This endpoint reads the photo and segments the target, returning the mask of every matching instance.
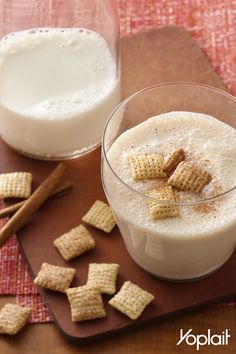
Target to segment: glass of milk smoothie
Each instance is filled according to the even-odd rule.
[[[105,127],[103,138],[102,167],[103,185],[108,200],[113,210],[126,247],[130,255],[137,264],[155,276],[174,281],[187,281],[202,278],[216,271],[227,261],[234,251],[236,242],[236,99],[227,93],[209,86],[187,83],[170,83],[147,88],[138,92],[120,104],[111,115]],[[180,149],[184,150],[184,158],[172,166],[173,170],[168,171],[164,170],[170,155]],[[207,176],[200,190],[185,189],[188,184],[193,187],[203,176]],[[159,192],[166,188],[172,190],[172,197],[167,199]],[[151,212],[151,208],[161,211],[156,218]],[[183,169],[190,166],[191,172],[183,174]],[[154,159],[144,163],[146,156],[150,156]],[[151,167],[154,174],[146,174],[146,170],[150,171]],[[179,184],[172,183],[179,178]],[[149,191],[158,191],[159,194],[154,194]]]
[[[59,1],[43,0],[38,1],[28,0],[10,0],[1,2],[0,9],[0,133],[3,140],[14,149],[21,153],[40,159],[62,159],[80,156],[96,148],[101,142],[102,130],[111,112],[120,101],[119,28],[117,10],[115,1],[107,0],[63,0]]]

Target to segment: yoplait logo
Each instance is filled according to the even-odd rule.
[[[183,329],[180,329],[180,338],[177,344],[175,345],[179,346],[184,340],[188,345],[192,346],[196,345],[196,350],[199,351],[201,346],[209,345],[218,346],[227,346],[229,342],[229,338],[232,336],[229,334],[230,330],[231,329],[226,329],[221,332],[221,334],[212,334],[210,329],[207,330],[207,334],[198,334],[196,335],[192,333],[193,329],[189,329],[185,334]]]

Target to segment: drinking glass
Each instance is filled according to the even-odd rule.
[[[116,1],[109,0],[1,0],[0,6],[0,133],[3,140],[16,151],[34,158],[54,160],[76,157],[87,153],[96,148],[101,142],[102,130],[111,112],[120,101],[120,62],[119,39],[119,25]]]
[[[169,202],[149,197],[135,188],[135,184],[128,183],[122,176],[122,172],[111,157],[110,149],[121,135],[151,117],[173,111],[185,111],[201,113],[212,116],[236,128],[236,99],[229,94],[213,87],[198,84],[186,83],[168,83],[147,88],[133,95],[124,101],[114,110],[107,123],[103,134],[102,151],[102,177],[104,190],[109,203],[112,208],[128,252],[135,262],[147,271],[158,277],[174,281],[188,281],[198,279],[212,273],[222,266],[232,254],[235,248],[236,240],[236,215],[235,211],[236,199],[236,185],[231,186],[228,190],[222,190],[210,198],[197,197],[193,200]],[[203,231],[201,222],[197,221],[194,232],[182,232],[174,227],[175,218],[165,219],[165,229],[159,227],[163,220],[153,221],[152,227],[147,225],[146,219],[150,218],[147,202],[162,205],[178,206],[181,214],[190,215],[193,211],[202,215],[206,222]],[[232,212],[228,219],[220,215],[215,216],[222,222],[207,224],[208,212],[214,211],[214,205],[221,202],[226,203]],[[223,148],[232,152],[232,159],[235,159],[235,153],[229,145]],[[129,170],[128,164],[123,159],[125,169]],[[211,141],[204,142],[211,149]],[[216,155],[222,147],[218,146],[215,151]],[[135,139],[134,132],[132,138],[134,143]],[[120,150],[122,150],[122,143],[120,142]],[[158,132],[155,137],[158,141]],[[124,135],[121,140],[124,144]],[[117,159],[122,151],[118,152]],[[126,155],[121,155],[125,160]]]

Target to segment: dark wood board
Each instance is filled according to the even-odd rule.
[[[187,31],[180,27],[171,26],[159,29],[141,33],[124,38],[121,44],[122,72],[122,92],[124,98],[141,89],[148,86],[160,83],[177,81],[186,82],[193,82],[207,84],[225,90],[227,90],[203,53]]]
[[[84,157],[68,161],[69,177],[75,184],[74,190],[62,197],[54,198],[46,203],[17,235],[19,241],[33,274],[37,274],[43,261],[64,266],[68,265],[77,268],[76,276],[72,286],[83,285],[86,281],[89,262],[116,262],[120,264],[120,268],[117,286],[118,290],[125,280],[130,280],[156,295],[156,300],[148,306],[138,321],[132,321],[112,308],[107,304],[108,296],[103,296],[107,313],[107,318],[77,324],[71,322],[69,305],[65,295],[48,291],[40,290],[53,315],[56,322],[64,334],[79,341],[91,340],[168,317],[211,303],[236,296],[236,279],[234,275],[236,270],[236,252],[230,259],[219,271],[205,279],[190,283],[173,283],[160,280],[151,276],[134,263],[127,253],[118,228],[109,235],[89,227],[96,240],[97,245],[95,249],[72,261],[66,263],[53,246],[52,241],[58,236],[81,222],[81,218],[96,199],[105,200],[100,177],[100,148]],[[122,39],[122,61],[123,97],[145,86],[166,81],[192,81],[206,83],[221,88],[225,88],[200,50],[185,30],[171,27],[140,34]],[[19,170],[30,171],[34,174],[34,188],[50,173],[55,166],[54,162],[37,161],[20,155],[13,151],[2,142],[0,142],[1,159],[0,172],[7,172]]]

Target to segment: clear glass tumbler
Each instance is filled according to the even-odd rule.
[[[227,93],[209,86],[187,83],[168,83],[147,88],[135,94],[120,104],[111,115],[105,127],[103,138],[102,163],[102,172],[103,186],[108,200],[113,210],[126,247],[133,260],[143,268],[158,277],[175,281],[188,281],[198,279],[212,273],[222,266],[234,252],[236,241],[236,185],[235,181],[236,169],[235,129],[236,125],[236,99]],[[203,169],[209,170],[213,178],[204,194],[184,193],[174,189],[175,201],[166,201],[161,198],[147,197],[146,191],[169,183],[165,180],[146,180],[134,181],[130,171],[129,156],[144,153],[154,153],[163,154],[165,159],[168,155],[165,149],[166,145],[185,148],[187,152],[187,159],[195,158],[195,164],[203,164]],[[149,205],[161,207],[163,211],[167,208],[178,208],[180,216],[171,217],[164,219],[152,220],[149,209]],[[197,112],[197,120],[189,121],[184,118],[192,114],[185,112]],[[155,124],[147,125],[147,118],[157,116]],[[228,181],[227,188],[217,183],[222,177],[222,181]],[[171,117],[166,122],[164,113],[173,112]],[[204,116],[208,121],[201,119],[201,114],[213,116],[217,120]],[[142,122],[143,131],[135,129]],[[205,157],[212,156],[212,162]],[[166,123],[159,126],[158,121]],[[227,126],[216,121],[223,121]],[[144,136],[151,138],[145,141]],[[177,131],[175,124],[177,118]]]
[[[119,25],[116,2],[112,0],[6,0],[1,0],[0,6],[0,133],[3,140],[14,149],[21,153],[40,159],[62,159],[80,156],[96,148],[101,142],[102,130],[111,112],[120,101]]]

